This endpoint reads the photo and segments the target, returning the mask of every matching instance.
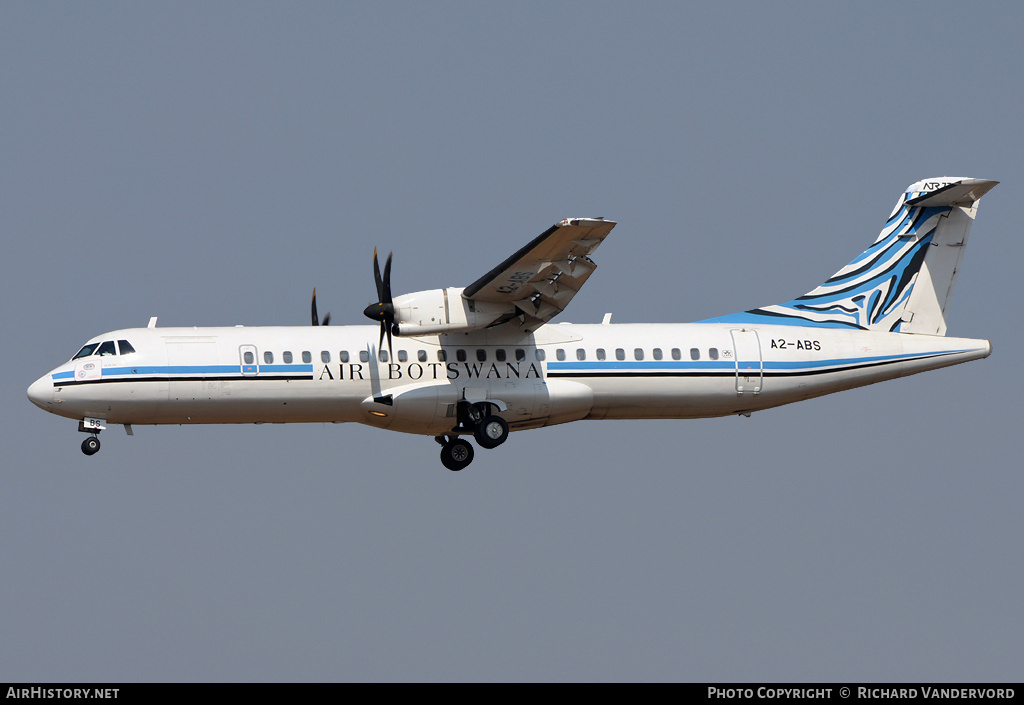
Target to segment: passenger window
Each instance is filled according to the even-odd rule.
[[[419,350],[417,353],[417,358],[419,362],[426,362],[428,358],[426,350]]]
[[[309,351],[303,351],[301,356],[303,363],[311,363],[312,359],[311,352]]]
[[[330,361],[330,352],[325,350],[321,352],[321,361],[324,363],[329,363]]]
[[[673,360],[681,360],[682,355],[681,354],[681,350],[678,348],[673,348],[671,351],[671,355]]]
[[[250,365],[254,363],[254,354],[250,351],[245,351],[243,355],[243,359],[245,364]]]
[[[99,345],[99,343],[92,343],[84,346],[72,359],[78,359],[83,357],[87,357],[93,354],[93,353]]]
[[[506,351],[503,349],[497,349],[495,353],[497,361],[502,362],[506,361]]]
[[[359,353],[359,358],[360,362],[367,363],[369,360],[369,353],[365,350],[360,350]]]
[[[270,351],[265,351],[264,354],[264,362],[267,364],[272,364],[273,362],[273,353]]]
[[[407,362],[408,360],[408,355],[407,351],[403,350],[400,350],[398,354],[398,361],[401,362]]]
[[[342,350],[339,355],[339,358],[342,363],[348,363],[350,358],[349,359],[349,354],[347,350]]]
[[[690,354],[691,360],[700,360],[700,350],[697,348],[690,348]]]
[[[118,343],[119,350],[121,355],[131,354],[136,352],[133,346],[126,340],[119,340]]]
[[[653,352],[653,359],[658,360],[662,360],[663,356],[662,351],[660,348],[654,348],[652,352]]]
[[[102,356],[113,356],[117,354],[114,343],[113,341],[104,341],[100,346],[96,353],[97,355]]]
[[[596,359],[600,361],[606,360],[606,351],[602,348],[598,348],[596,351]]]
[[[556,352],[556,359],[559,361],[563,361],[566,359],[566,355],[564,349],[557,349]]]
[[[477,360],[482,362],[487,360],[487,355],[485,349],[476,349],[476,356]]]
[[[540,348],[536,348],[536,357],[538,361],[544,361],[546,357],[546,351]]]
[[[624,349],[618,348],[615,353],[616,360],[621,361],[625,361],[625,353]]]
[[[586,354],[585,350],[581,348],[582,349],[577,349],[576,354],[577,360],[582,361],[586,360]]]
[[[719,352],[717,348],[710,348],[709,351],[709,355],[710,359],[715,360],[719,359]]]
[[[461,362],[465,362],[467,358],[466,351],[463,349],[457,349],[456,353],[457,361]]]
[[[293,356],[291,351],[284,351],[282,355],[283,362],[290,365],[293,361]]]
[[[644,358],[644,353],[643,349],[639,348],[634,349],[634,354],[635,360],[643,360]]]
[[[389,355],[387,350],[380,349],[379,354],[379,358],[380,362],[389,362]]]
[[[443,349],[438,349],[437,354],[437,358],[439,362],[445,362],[447,359],[447,352]]]
[[[517,361],[524,361],[526,357],[525,350],[521,349],[516,349],[515,353],[515,357]]]

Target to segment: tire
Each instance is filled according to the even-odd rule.
[[[94,436],[90,436],[83,441],[81,448],[82,448],[82,452],[88,456],[92,455],[99,451],[100,447],[100,441]]]
[[[507,422],[500,416],[493,415],[486,417],[477,424],[474,430],[474,435],[478,444],[483,448],[488,449],[492,449],[505,442],[509,433],[509,428]]]
[[[474,455],[473,447],[466,441],[461,439],[457,439],[444,445],[441,451],[440,456],[442,464],[448,469],[452,471],[459,471],[465,468],[472,462]]]

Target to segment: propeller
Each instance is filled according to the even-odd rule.
[[[312,325],[316,326],[320,325],[318,317],[316,299],[316,291],[314,287],[311,306],[311,313]],[[331,314],[328,312],[325,316],[322,325],[326,326],[329,325]]]
[[[378,351],[386,335],[388,342],[389,354],[392,346],[392,332],[397,327],[395,323],[395,313],[392,296],[390,278],[392,259],[392,252],[388,255],[382,277],[379,265],[376,247],[374,253],[374,275],[378,298],[378,302],[367,306],[364,310],[364,315],[372,320],[379,321],[381,326],[378,347]]]

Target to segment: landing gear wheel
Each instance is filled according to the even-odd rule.
[[[91,456],[100,450],[100,442],[96,436],[90,436],[84,440],[81,447],[84,454]]]
[[[479,422],[474,429],[474,435],[478,443],[482,448],[491,449],[496,447],[504,442],[508,438],[509,428],[507,423],[501,416],[488,416]]]
[[[473,447],[466,441],[461,439],[457,439],[443,445],[440,455],[442,464],[448,469],[454,471],[459,471],[465,468],[472,462],[474,455]]]

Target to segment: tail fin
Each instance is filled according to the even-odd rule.
[[[813,291],[789,302],[713,319],[706,322],[757,323],[842,328],[942,335],[946,332],[945,317],[979,199],[999,182],[979,179],[943,177],[916,182],[905,189],[875,243]]]

